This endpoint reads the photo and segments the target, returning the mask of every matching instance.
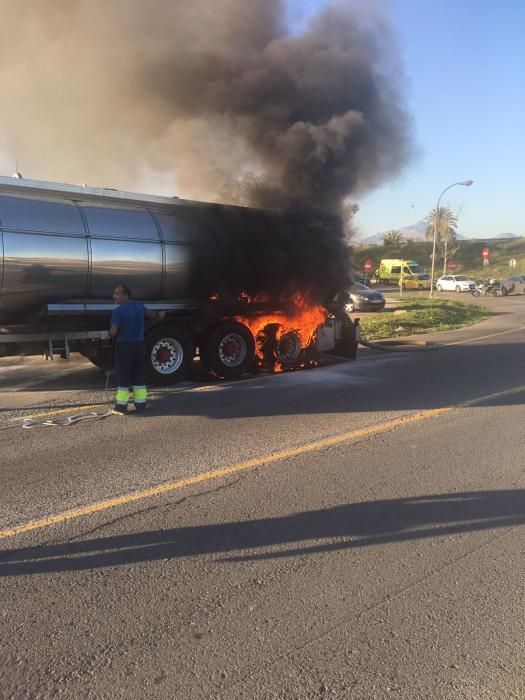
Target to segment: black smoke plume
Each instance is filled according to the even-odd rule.
[[[321,10],[298,36],[286,30],[282,0],[110,0],[24,0],[0,0],[0,76],[3,92],[0,114],[0,149],[10,153],[26,176],[153,190],[170,182],[177,194],[188,198],[237,202],[245,205],[305,211],[307,207],[337,214],[345,197],[362,193],[400,172],[410,154],[410,142],[402,96],[403,78],[388,27],[380,15],[333,3]],[[251,244],[249,229],[220,258],[237,258],[240,278],[243,267],[258,279],[269,279],[285,265],[273,261],[287,259],[288,277],[304,287],[313,276],[326,280],[324,291],[347,284],[348,252],[339,226],[297,229],[292,241],[276,227],[264,237],[270,251],[260,254],[260,246]],[[247,247],[240,260],[238,245]],[[260,261],[250,259],[255,250]]]
[[[228,302],[246,295],[253,300],[264,301],[293,313],[293,299],[298,292],[313,302],[328,303],[348,282],[349,265],[348,250],[343,243],[341,217],[325,212],[296,209],[278,213],[233,206],[211,205],[198,210],[193,209],[189,214],[194,223],[197,217],[200,244],[197,248],[194,262],[192,286],[199,296],[209,297],[217,294],[220,300]]]

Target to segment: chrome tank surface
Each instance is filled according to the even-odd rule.
[[[88,279],[88,244],[82,217],[76,206],[70,201],[58,199],[51,201],[45,198],[30,198],[0,195],[0,225],[2,229],[2,282],[0,294],[0,321],[16,319],[22,323],[21,316],[28,310],[53,301],[83,296],[86,292]]]
[[[146,301],[190,297],[189,272],[191,260],[192,231],[184,224],[184,206],[163,206],[156,203],[118,201],[118,195],[83,197],[82,188],[74,188],[76,192],[28,189],[18,192],[15,184],[0,182],[0,324],[23,323],[25,318],[43,310],[47,304],[63,301],[83,299],[111,300],[113,287],[121,282],[130,287],[135,297]]]

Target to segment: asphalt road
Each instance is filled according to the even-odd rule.
[[[61,411],[60,417],[105,398],[100,375],[85,364],[43,366],[41,361],[12,363],[0,369],[0,456],[3,488],[0,493],[0,698],[447,698],[525,698],[524,583],[525,464],[523,442],[525,382],[525,298],[490,299],[498,314],[479,326],[439,335],[439,350],[386,355],[364,350],[356,363],[338,362],[317,369],[227,383],[196,380],[174,390],[156,391],[147,416],[114,417],[64,428],[20,429],[20,416]]]

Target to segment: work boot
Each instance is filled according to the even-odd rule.
[[[128,409],[127,405],[117,404],[116,404],[112,410],[112,414],[117,415],[125,415],[128,413]]]
[[[147,404],[145,403],[135,403],[135,411],[138,412],[143,412],[146,410],[147,406]]]

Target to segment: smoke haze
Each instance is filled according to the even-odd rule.
[[[366,191],[399,172],[410,154],[410,139],[402,99],[402,77],[385,22],[346,8],[331,5],[316,15],[300,35],[291,35],[284,26],[285,7],[279,0],[194,0],[190,3],[174,0],[0,0],[0,77],[3,93],[0,121],[0,148],[16,158],[24,176],[135,189],[146,172],[173,178],[173,192],[186,197],[240,201],[245,204],[286,206],[306,203],[335,211],[345,196]]]

